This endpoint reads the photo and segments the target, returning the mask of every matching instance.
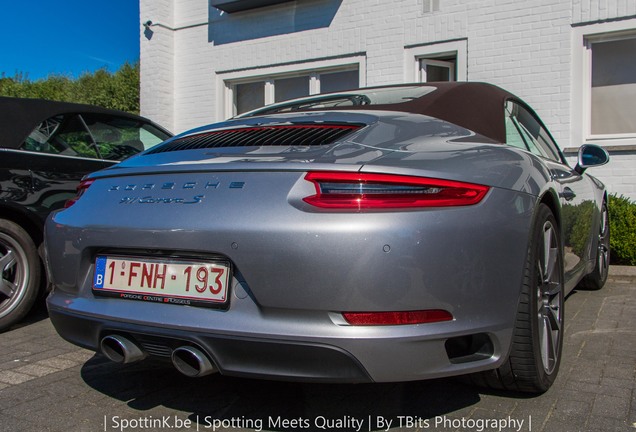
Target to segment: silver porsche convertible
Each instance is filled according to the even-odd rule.
[[[608,155],[600,146],[582,145],[576,166],[570,167],[547,129],[528,105],[503,89],[483,83],[431,83],[372,88],[315,96],[268,106],[221,123],[189,131],[114,166],[86,177],[65,209],[53,214],[46,223],[46,261],[54,289],[47,301],[51,319],[60,335],[74,344],[99,352],[115,362],[128,363],[152,357],[169,359],[180,372],[192,377],[214,373],[257,378],[337,382],[374,382],[405,381],[466,374],[489,386],[516,391],[543,392],[553,383],[559,369],[564,333],[564,296],[576,286],[599,289],[607,278],[609,251],[607,199],[603,184],[584,171],[607,162]]]

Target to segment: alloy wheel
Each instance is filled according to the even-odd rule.
[[[542,243],[537,258],[537,304],[539,345],[543,367],[548,374],[552,373],[558,363],[560,340],[562,336],[563,311],[563,287],[560,266],[561,266],[558,240],[553,224],[548,220],[543,224]]]
[[[2,276],[0,280],[0,318],[10,313],[25,295],[28,281],[28,269],[26,253],[19,243],[12,237],[4,233],[0,233],[0,269],[2,272]]]

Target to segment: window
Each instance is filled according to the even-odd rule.
[[[636,75],[636,37],[594,42],[592,38],[589,42],[591,53],[590,135],[595,136],[620,135],[626,134],[636,135]]]
[[[427,43],[419,45],[413,45],[405,47],[405,82],[461,81],[467,80],[467,39],[459,39],[450,41],[434,43]]]
[[[231,116],[238,115],[269,104],[316,94],[351,89],[360,87],[359,72],[358,67],[354,69],[334,70],[323,70],[301,73],[290,73],[257,78],[253,81],[240,81],[229,84],[233,104]]]
[[[610,146],[617,145],[636,145],[636,118],[633,114],[636,110],[636,18],[623,20],[573,26],[573,44],[572,61],[573,68],[572,83],[573,88],[571,105],[572,117],[570,133],[570,144],[573,149],[587,142]]]
[[[26,150],[54,154],[93,158],[97,158],[98,156],[95,144],[92,139],[82,120],[81,116],[77,115],[59,115],[46,120],[36,127],[27,138],[21,147]]]
[[[309,95],[309,88],[310,76],[300,76],[302,77],[283,78],[274,80],[274,102],[280,102]]]
[[[511,101],[507,101],[506,106],[506,130],[507,144],[516,147],[524,149],[529,151],[536,155],[553,160],[558,162],[562,162],[561,157],[556,144],[552,139],[550,135],[535,116],[521,105]]]
[[[152,125],[131,118],[89,113],[91,114],[72,114],[55,116],[44,121],[34,129],[21,146],[23,150],[45,153],[79,157],[115,160],[121,160],[151,147],[170,137]]]
[[[320,92],[323,93],[334,92],[349,89],[354,89],[360,87],[359,80],[359,70],[349,70],[351,71],[333,72],[329,72],[320,74]]]
[[[265,87],[265,82],[251,82],[253,83],[235,84],[234,89],[235,105],[238,113],[245,112],[255,109],[264,105],[265,103],[264,91]]]
[[[456,81],[455,66],[457,62],[456,55],[449,57],[445,57],[437,59],[429,58],[419,58],[420,68],[420,82],[451,81]]]

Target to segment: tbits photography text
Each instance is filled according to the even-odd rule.
[[[164,431],[176,430],[187,431],[224,431],[241,430],[289,432],[299,431],[362,432],[390,431],[391,429],[439,432],[453,431],[458,432],[532,432],[532,417],[516,418],[509,416],[498,418],[455,418],[444,416],[425,418],[417,416],[401,415],[390,417],[371,415],[365,417],[345,416],[334,418],[326,416],[286,418],[279,416],[270,416],[262,418],[250,418],[244,417],[218,418],[193,414],[186,418],[175,416],[150,416],[133,418],[117,416],[104,416],[104,432],[115,431],[121,432],[145,430]]]

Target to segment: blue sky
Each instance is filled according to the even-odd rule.
[[[50,74],[78,77],[85,72],[91,72],[104,67],[113,73],[125,62],[136,62],[139,58],[139,40],[140,24],[138,0],[108,0],[104,1],[88,0],[11,0],[2,2],[2,24],[0,28],[0,74],[10,77],[21,71],[30,81],[45,78]]]

